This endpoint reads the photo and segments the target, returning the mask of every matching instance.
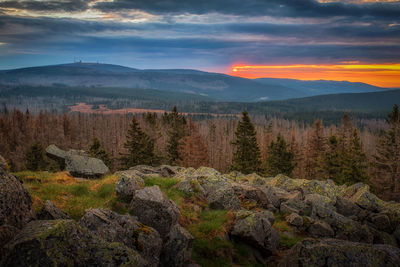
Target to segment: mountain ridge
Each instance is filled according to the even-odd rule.
[[[344,82],[320,81],[304,83],[304,81],[295,80],[266,78],[253,80],[224,74],[187,69],[146,69],[142,70],[118,65],[94,63],[69,63],[63,64],[24,68],[0,71],[0,84],[7,85],[23,85],[42,86],[63,85],[75,87],[79,86],[88,87],[114,87],[144,89],[148,88],[165,91],[190,93],[209,97],[219,101],[232,101],[255,102],[266,100],[279,100],[297,98],[323,94],[351,92],[367,92],[385,90],[368,84],[345,82],[346,88],[341,88]],[[313,85],[308,89],[307,84]]]

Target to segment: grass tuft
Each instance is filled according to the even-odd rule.
[[[115,187],[118,177],[113,175],[109,175],[101,179],[86,180],[73,178],[66,172],[51,173],[49,172],[37,172],[25,171],[14,174],[21,180],[22,180],[32,195],[34,209],[38,211],[44,201],[49,200],[53,201],[57,206],[69,214],[74,220],[79,220],[82,216],[87,208],[100,208],[109,209],[122,214],[128,213],[128,205],[117,200],[115,192]]]
[[[159,186],[162,191],[166,194],[168,198],[172,200],[179,206],[182,204],[182,199],[186,196],[184,192],[181,191],[174,188],[173,187],[181,180],[174,178],[153,177],[149,178],[145,178],[145,186],[152,186],[156,185]]]
[[[103,199],[106,198],[111,197],[114,192],[115,188],[115,185],[113,184],[104,184],[98,189],[97,193],[98,197],[103,198]]]
[[[292,227],[284,220],[284,215],[280,214],[276,214],[278,215],[275,215],[275,221],[273,226],[278,232],[280,236],[280,245],[284,247],[285,249],[293,247],[296,243],[304,239],[304,236],[294,231]]]
[[[89,195],[89,191],[86,185],[84,184],[80,184],[76,185],[73,185],[68,188],[68,192],[69,190],[73,196],[74,195],[76,197],[80,197],[87,196]]]

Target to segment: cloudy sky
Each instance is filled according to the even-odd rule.
[[[394,0],[178,0],[0,0],[0,69],[73,62],[75,58],[83,61],[117,64],[139,68],[186,68],[227,73],[244,77],[281,77],[305,79],[323,79],[360,81],[385,86],[400,87],[400,1]]]

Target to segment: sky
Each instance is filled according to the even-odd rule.
[[[177,68],[196,69],[233,75],[249,78],[269,77],[311,80],[344,80],[368,83],[385,87],[400,87],[400,1],[394,0],[193,0],[0,0],[0,69],[8,69],[33,66],[69,63],[78,60],[122,65],[142,69]]]

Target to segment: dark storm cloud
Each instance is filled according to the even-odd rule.
[[[223,38],[224,35],[240,39],[241,35],[260,37],[275,37],[271,42],[278,42],[274,39],[280,38],[285,42],[285,38],[294,38],[303,42],[336,42],[336,41],[352,43],[363,42],[367,41],[371,43],[377,42],[381,43],[383,40],[400,43],[400,26],[390,26],[386,23],[344,24],[335,22],[314,24],[283,24],[261,23],[232,23],[210,24],[166,23],[127,23],[91,21],[68,19],[40,18],[26,18],[7,16],[0,16],[0,42],[18,42],[18,40],[25,43],[35,40],[44,41],[49,38],[68,38],[88,34],[106,34],[132,35],[139,37],[153,33],[164,35],[162,37],[173,39],[177,37],[196,38],[193,36],[203,36]],[[9,28],[29,27],[29,31],[18,33],[6,33]],[[290,40],[286,41],[290,44]]]
[[[128,9],[140,10],[156,14],[156,22],[149,21],[150,17],[140,13],[140,22],[122,22],[103,19],[78,20],[70,18],[28,17],[5,15],[0,13],[0,57],[21,59],[25,53],[47,56],[50,60],[56,56],[66,58],[78,55],[87,55],[95,59],[112,56],[113,60],[124,59],[126,54],[132,53],[156,65],[159,59],[168,59],[176,62],[209,62],[210,66],[231,64],[237,62],[248,62],[252,64],[283,63],[321,63],[345,61],[380,62],[400,62],[400,4],[355,4],[333,3],[321,4],[312,0],[217,0],[213,1],[143,0],[116,0],[112,2],[96,3],[96,8],[109,13],[104,15],[115,18],[125,16],[126,21],[134,19],[129,12],[119,12]],[[80,11],[88,9],[88,1],[12,1],[0,2],[0,12],[2,7],[39,11],[43,11],[49,17],[53,11]],[[229,15],[241,15],[238,17],[228,16],[229,21],[222,23],[219,14],[208,13],[221,13]],[[187,16],[174,17],[175,14],[210,14],[205,17]],[[270,15],[276,17],[267,21],[258,15]],[[187,68],[196,68],[194,64]],[[185,23],[176,21],[190,21]]]
[[[26,34],[1,34],[0,42],[11,42],[13,48],[24,50],[25,49],[33,48],[44,53],[55,53],[55,51],[63,51],[63,53],[70,53],[90,55],[95,54],[114,53],[122,55],[133,52],[151,58],[172,58],[177,61],[190,58],[194,61],[201,59],[208,60],[211,64],[230,64],[236,62],[250,62],[254,64],[263,64],[270,62],[292,63],[297,62],[309,63],[316,62],[332,62],[354,60],[360,60],[368,62],[395,62],[400,60],[400,42],[384,45],[334,44],[306,44],[302,42],[286,42],[279,44],[274,41],[250,41],[246,39],[226,40],[222,38],[203,37],[183,37],[167,38],[163,36],[150,38],[134,36],[89,36],[83,35],[89,32],[89,27],[93,32],[108,29],[120,28],[117,23],[109,25],[101,23],[91,23],[81,22],[81,26],[75,21],[58,21],[45,31]],[[273,35],[282,36],[279,32],[283,33],[288,36],[297,36],[297,38],[306,38],[306,33],[297,33],[302,26],[291,27],[280,25],[276,28],[271,25],[260,25],[258,32],[264,30]],[[240,31],[247,32],[246,27],[255,29],[254,25],[224,24],[227,33],[232,33]],[[165,28],[162,24],[146,25],[153,29]],[[148,31],[145,24],[140,27],[133,27],[137,30]],[[32,24],[40,28],[50,21],[45,19],[42,24]],[[187,25],[178,25],[183,30],[194,29]],[[64,25],[74,26],[74,31]],[[381,39],[384,34],[380,34],[377,38]],[[222,29],[214,29],[218,32],[222,32]],[[341,29],[329,29],[334,32]],[[395,32],[399,38],[399,29]],[[328,37],[334,40],[334,35]],[[199,29],[207,26],[198,26]],[[347,35],[353,35],[348,31]]]
[[[0,38],[5,35],[4,32],[11,28],[29,27],[29,31],[20,33],[23,36],[37,36],[37,38],[47,37],[56,35],[60,36],[81,34],[88,33],[97,33],[107,31],[120,31],[139,28],[132,24],[109,22],[92,21],[69,19],[61,19],[41,17],[41,18],[20,17],[6,16],[0,16]],[[17,35],[19,34],[13,33],[10,35]],[[26,41],[30,41],[29,37]]]
[[[282,24],[260,23],[236,23],[225,25],[227,31],[238,33],[261,35],[265,36],[290,37],[304,39],[308,39],[324,41],[341,40],[345,39],[350,41],[349,37],[354,41],[365,41],[365,39],[372,41],[381,41],[380,38],[386,38],[398,40],[400,43],[400,27],[396,26],[390,26],[386,23],[364,24],[366,25],[354,24],[340,25],[333,23],[307,24]]]
[[[129,9],[141,10],[155,14],[179,14],[183,13],[196,14],[205,14],[215,12],[215,13],[239,15],[266,15],[280,17],[323,17],[342,16],[361,17],[368,16],[386,18],[399,18],[400,14],[400,10],[399,5],[391,3],[357,4],[347,4],[338,2],[332,3],[320,3],[314,0],[239,0],[216,0],[210,1],[188,0],[183,1],[179,0],[172,0],[168,1],[162,0],[136,0],[132,1],[128,0],[115,0],[112,2],[100,2],[95,4],[95,8],[105,11],[113,11]]]
[[[34,11],[80,11],[88,9],[88,1],[82,0],[57,1],[31,1],[6,1],[0,2],[0,8],[10,8],[23,10]]]

